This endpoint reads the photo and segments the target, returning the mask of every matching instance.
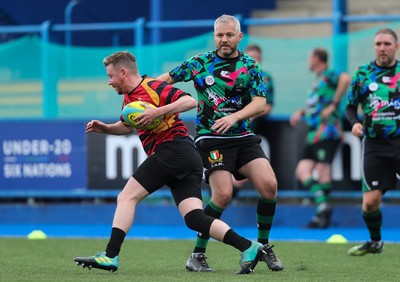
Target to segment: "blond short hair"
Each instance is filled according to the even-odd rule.
[[[234,22],[235,26],[235,30],[239,33],[241,32],[241,26],[239,20],[235,17],[231,15],[224,14],[215,20],[214,25],[214,31],[216,30],[216,26],[219,22],[220,23]]]

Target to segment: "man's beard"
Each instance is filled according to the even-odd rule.
[[[386,67],[391,66],[393,63],[394,61],[395,60],[390,58],[386,55],[383,56],[383,58],[381,54],[380,56],[379,56],[377,61],[378,61],[379,66]]]
[[[224,53],[220,48],[219,51],[224,57],[229,57],[236,52],[237,49],[236,48],[232,48],[229,46],[220,46],[222,47],[226,47],[230,49],[230,52],[227,53],[226,50]]]
[[[118,95],[121,95],[125,93],[119,88],[114,87],[114,89]]]

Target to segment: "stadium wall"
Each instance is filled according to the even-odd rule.
[[[96,134],[84,135],[86,121],[73,121],[0,121],[0,142],[1,146],[0,157],[1,172],[0,177],[0,225],[4,228],[28,224],[32,229],[36,226],[49,225],[54,229],[62,225],[110,225],[114,213],[116,196],[132,172],[146,156],[140,152],[140,142],[135,134],[128,137],[119,137]],[[304,132],[304,127],[293,129],[289,127],[287,119],[261,120],[256,129],[264,142],[263,147],[270,158],[277,175],[280,189],[279,198],[284,200],[285,192],[298,191],[294,179],[294,168]],[[343,150],[335,157],[339,160],[334,167],[334,175],[342,177],[335,180],[334,184],[336,191],[342,189],[347,192],[354,190],[357,194],[352,205],[345,205],[346,201],[336,202],[331,227],[364,227],[360,212],[361,208],[361,196],[359,179],[354,179],[354,183],[350,181],[352,174],[351,170],[359,157],[359,139]],[[135,223],[141,225],[184,226],[184,222],[174,205],[167,189],[161,189],[140,204],[137,209]],[[303,227],[315,211],[315,207],[305,202],[298,204],[284,204],[285,200],[279,202],[273,226],[282,227]],[[241,198],[235,199],[222,217],[234,227],[248,227],[255,226],[255,209],[254,198],[258,195],[252,194],[252,199]],[[384,227],[398,228],[400,223],[397,219],[399,207],[385,195],[382,210],[385,215]],[[64,168],[68,166],[68,174],[54,175],[55,172],[62,173],[56,167]],[[306,200],[308,191],[303,194],[295,194],[302,200]],[[193,122],[185,121],[193,135]],[[399,198],[400,194],[391,192],[386,194]],[[207,191],[203,191],[204,201],[207,202]],[[357,156],[350,160],[355,151]],[[245,187],[250,191],[255,191],[250,187]],[[207,190],[208,186],[204,184],[203,189]],[[243,190],[239,195],[247,194]],[[53,197],[53,201],[49,201],[49,197]]]
[[[71,121],[14,121],[0,121],[0,142],[1,146],[0,157],[1,174],[0,183],[0,191],[54,190],[65,191],[109,189],[121,189],[134,171],[146,158],[139,139],[136,133],[128,136],[117,136],[101,134],[84,134],[86,121],[75,120]],[[296,128],[290,126],[287,117],[262,119],[257,122],[255,131],[261,139],[263,148],[269,158],[277,176],[280,190],[298,190],[302,189],[294,178],[294,171],[301,151],[306,130],[304,124]],[[346,131],[344,143],[338,151],[333,164],[333,183],[336,190],[359,191],[361,178],[360,169],[361,144],[360,139],[356,138]],[[194,135],[194,122],[190,120],[184,120],[192,135]],[[202,188],[209,189],[205,183]]]
[[[115,204],[64,204],[36,205],[6,204],[0,206],[0,224],[6,226],[11,224],[16,225],[22,224],[39,225],[45,224],[50,225],[111,225],[115,209]],[[150,204],[142,203],[137,206],[135,214],[135,225],[183,226],[185,225],[184,221],[176,208],[173,204]],[[274,227],[302,227],[306,225],[315,212],[315,207],[313,206],[278,204],[274,220]],[[256,227],[256,205],[238,205],[232,204],[227,208],[222,217],[222,219],[234,227]],[[361,202],[360,205],[335,205],[334,211],[332,217],[332,228],[339,227],[366,227],[361,215]],[[383,228],[400,228],[400,222],[397,218],[400,209],[398,205],[385,205],[382,206],[382,212],[384,216]]]

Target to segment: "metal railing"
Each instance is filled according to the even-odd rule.
[[[65,32],[65,44],[67,48],[73,46],[72,32],[102,30],[132,30],[134,35],[133,41],[136,48],[139,48],[144,45],[144,40],[145,30],[173,29],[178,28],[208,27],[212,28],[215,19],[192,20],[147,21],[143,18],[139,18],[132,22],[94,23],[72,23],[72,10],[81,3],[76,0],[70,1],[65,10],[65,24],[53,24],[48,20],[39,25],[0,26],[0,33],[6,34],[31,33],[35,33],[39,34],[43,42],[41,62],[42,66],[43,96],[43,112],[45,118],[56,118],[58,113],[57,104],[57,89],[56,82],[51,78],[49,68],[50,61],[47,48],[48,44],[51,40],[51,34],[54,32]],[[243,18],[239,15],[237,15],[243,26],[263,26],[293,24],[301,24],[332,23],[333,37],[347,31],[347,24],[353,22],[387,22],[400,20],[400,14],[396,15],[347,15],[346,0],[332,0],[332,16],[318,17],[265,18]],[[342,69],[347,65],[347,56],[342,56],[333,62],[334,67]],[[336,44],[334,39],[333,51],[345,54],[342,49],[347,47],[342,44]],[[68,52],[66,52],[66,60],[67,76],[71,66],[68,59]],[[156,37],[152,41],[159,41]]]

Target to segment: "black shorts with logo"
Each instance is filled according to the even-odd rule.
[[[392,139],[380,139],[364,138],[362,144],[363,157],[362,162],[362,180],[363,192],[374,190],[381,190],[383,193],[390,189],[395,189],[397,180],[396,174],[400,176],[400,138]]]
[[[246,178],[244,176],[239,174],[238,171],[242,166],[257,158],[267,158],[260,144],[261,142],[261,138],[255,135],[251,135],[246,137],[234,138],[205,138],[195,142],[202,158],[204,168],[206,169],[205,174],[206,181],[208,184],[208,179],[211,172],[215,170],[223,170],[230,171],[237,180]]]
[[[156,148],[155,152],[142,163],[132,175],[150,194],[154,192],[165,185],[171,188],[171,192],[173,196],[174,200],[177,205],[183,200],[192,197],[202,199],[201,190],[201,185],[203,173],[203,168],[200,156],[191,139],[187,140],[175,140],[162,143]]]
[[[332,163],[336,151],[341,141],[337,140],[324,140],[313,144],[308,144],[305,146],[300,159],[308,159],[312,160],[316,162],[327,163]]]

